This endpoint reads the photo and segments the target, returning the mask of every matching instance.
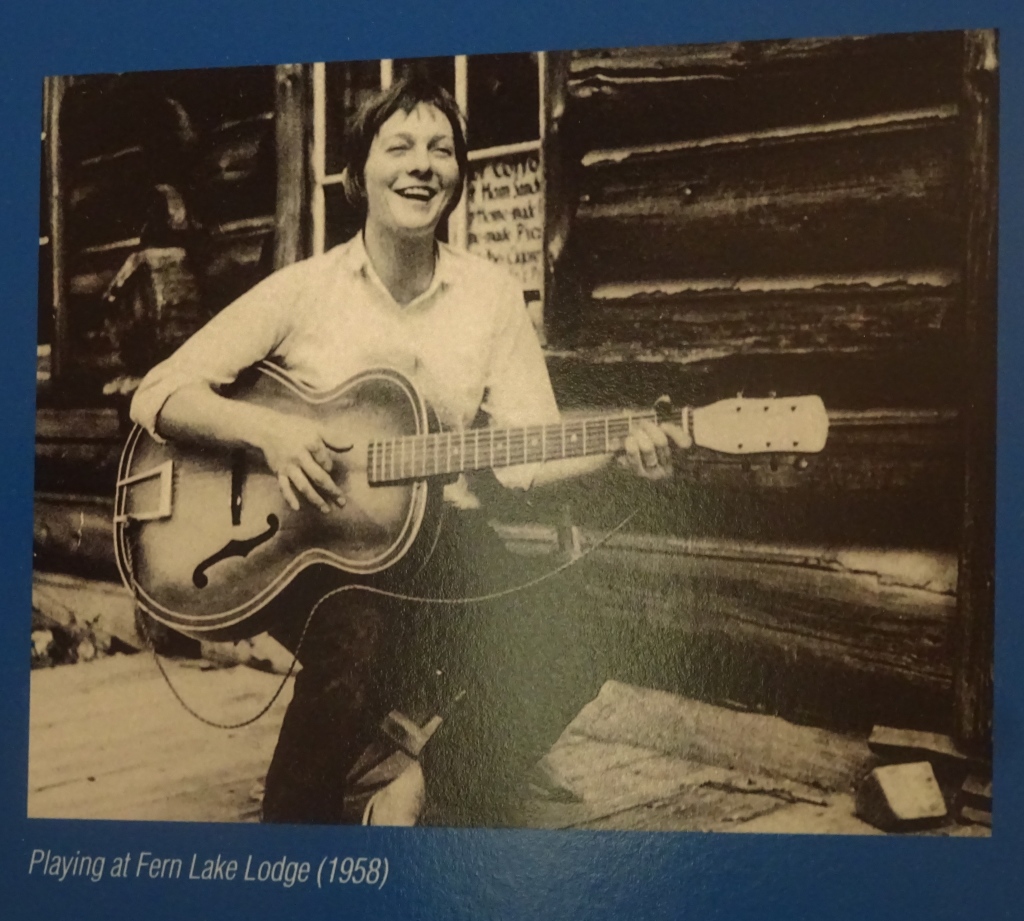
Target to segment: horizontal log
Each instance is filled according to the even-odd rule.
[[[80,255],[72,265],[76,273],[70,280],[69,308],[68,312],[72,339],[75,344],[74,378],[84,386],[93,388],[93,399],[100,399],[100,388],[112,378],[126,372],[112,341],[109,325],[111,306],[103,297],[131,250],[127,248]],[[195,270],[204,315],[222,308],[248,290],[268,273],[274,231],[272,218],[268,216],[235,223],[206,236],[193,247],[190,253],[189,271]]]
[[[696,283],[672,285],[610,286],[594,291],[589,302],[581,306],[579,321],[571,340],[577,347],[631,343],[644,347],[667,347],[692,352],[695,359],[756,352],[833,351],[864,351],[915,343],[951,334],[959,293],[949,276],[936,275],[921,284],[905,278],[835,278],[753,280],[715,286]]]
[[[273,217],[269,215],[225,227],[210,235],[197,250],[196,262],[200,275],[199,282],[206,308],[215,312],[226,306],[251,288],[270,272],[272,266],[274,231]]]
[[[514,502],[488,496],[488,507],[497,518],[520,523],[561,521],[568,506],[579,526],[605,532],[628,521],[628,531],[668,537],[697,537],[742,539],[763,542],[817,542],[842,546],[866,545],[893,548],[920,547],[948,552],[957,546],[960,526],[959,509],[961,453],[945,445],[897,450],[884,445],[845,451],[836,439],[823,454],[805,458],[757,455],[740,462],[717,458],[701,458],[699,451],[674,459],[678,469],[673,479],[655,485],[639,482],[630,474],[610,469],[599,477],[567,482],[527,497],[529,504],[521,508]]]
[[[960,34],[950,32],[830,39],[812,39],[577,51],[570,56],[567,110],[562,124],[567,146],[578,151],[606,145],[641,144],[834,119],[863,117],[881,112],[948,104],[959,97]]]
[[[33,552],[34,565],[43,568],[83,573],[102,578],[118,580],[113,547],[112,527],[113,499],[57,494],[36,493],[34,507]]]
[[[188,190],[186,197],[189,220],[208,227],[273,213],[275,201],[273,146],[273,126],[261,125],[261,136],[256,138],[235,138],[217,143],[195,168],[176,177],[176,184]],[[72,255],[84,250],[109,247],[121,240],[140,236],[152,211],[153,189],[160,179],[141,163],[133,170],[122,170],[120,162],[110,163],[110,174],[76,184],[72,181],[68,197],[68,246]]]
[[[886,675],[938,693],[950,688],[952,671],[951,625],[956,599],[949,589],[955,582],[955,559],[951,554],[899,553],[889,562],[883,550],[859,555],[831,549],[806,547],[781,548],[726,540],[684,542],[659,540],[630,534],[613,536],[584,560],[571,578],[573,589],[597,615],[633,618],[666,630],[701,634],[721,633],[793,650],[802,650],[865,674]],[[535,544],[554,547],[554,530],[504,528],[502,533],[513,547]],[[585,531],[582,541],[585,550],[605,535]]]
[[[746,138],[709,147],[618,154],[596,161],[584,174],[570,246],[575,258],[567,268],[580,276],[582,285],[655,278],[856,273],[906,270],[955,264],[960,244],[959,201],[955,192],[955,125],[944,115],[907,121],[895,120],[865,127],[819,126],[795,136]]]
[[[112,241],[96,247],[80,248],[68,253],[69,284],[69,295],[74,299],[98,300],[106,292],[117,273],[131,255],[142,244],[138,235]],[[73,306],[70,313],[74,314],[76,310]]]
[[[899,550],[867,547],[857,548],[748,541],[725,538],[678,538],[632,532],[624,529],[611,534],[578,529],[577,540],[580,552],[599,548],[656,558],[733,561],[758,566],[790,567],[849,575],[866,575],[874,578],[873,589],[881,592],[888,585],[956,597],[958,561],[953,553],[921,550]],[[562,549],[557,527],[541,524],[518,525],[494,522],[493,527],[508,545],[524,553],[552,552],[556,546]]]
[[[963,359],[956,340],[920,345],[913,343],[871,352],[842,351],[827,352],[752,353],[719,357],[686,349],[640,347],[627,342],[584,348],[568,348],[560,331],[550,328],[547,364],[559,405],[564,410],[622,406],[649,406],[665,394],[678,404],[703,405],[740,393],[750,396],[811,393],[820,394],[829,410],[847,409],[864,411],[876,408],[956,408],[962,401]]]
[[[154,182],[147,151],[140,147],[134,147],[122,155],[108,159],[101,157],[92,158],[89,166],[70,169],[66,189],[67,244],[70,254],[86,247],[108,244],[125,238],[138,236],[143,226]]]
[[[37,490],[64,493],[75,492],[112,497],[116,468],[127,434],[127,422],[116,409],[39,407],[36,413],[35,486]]]
[[[186,110],[196,126],[209,136],[222,128],[229,128],[238,123],[250,121],[266,121],[272,118],[274,107],[274,66],[253,66],[218,69],[214,71],[201,69],[177,71],[154,80],[168,96],[175,99]]]
[[[817,37],[775,40],[584,49],[571,52],[570,73],[575,81],[585,80],[588,75],[603,73],[616,77],[647,73],[655,75],[665,72],[686,76],[697,75],[713,70],[725,74],[744,73],[754,67],[779,67],[805,62],[831,63],[844,54],[855,56],[863,62],[874,56],[880,62],[894,59],[922,62],[943,54],[952,54],[962,41],[961,32],[924,32],[867,36]],[[860,74],[862,80],[871,78],[871,74]]]
[[[112,494],[116,468],[123,448],[123,443],[82,442],[84,443],[37,444],[35,455],[35,479],[37,488],[49,491],[63,491],[68,490],[99,495]]]
[[[276,192],[275,179],[275,140],[272,113],[267,113],[268,117],[239,122],[217,132],[207,146],[190,175],[191,199],[198,219],[207,226],[274,213]]]
[[[170,110],[162,96],[154,94],[146,82],[131,75],[104,74],[76,76],[73,80],[62,105],[62,138],[68,165],[102,165],[110,161],[115,153],[145,147],[148,139],[141,135],[159,136],[166,146],[176,135]]]
[[[954,104],[921,109],[889,111],[855,119],[825,120],[791,124],[775,128],[705,135],[696,138],[641,145],[614,147],[601,146],[586,152],[579,161],[585,169],[607,168],[621,165],[656,163],[686,152],[754,149],[776,145],[842,137],[856,137],[909,129],[933,128],[957,119],[958,109]]]
[[[36,435],[37,445],[52,442],[70,442],[120,441],[124,434],[118,414],[114,409],[88,408],[64,410],[42,407],[36,410]]]

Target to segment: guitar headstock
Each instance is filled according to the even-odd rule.
[[[798,397],[756,399],[739,397],[720,401],[691,411],[694,443],[719,452],[731,454],[777,453],[817,453],[824,448],[828,436],[829,421],[823,402],[819,396],[796,396]]]

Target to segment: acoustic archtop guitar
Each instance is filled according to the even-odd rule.
[[[121,575],[144,611],[170,628],[199,638],[239,638],[264,629],[263,615],[286,599],[301,574],[326,571],[345,581],[372,581],[386,574],[400,579],[423,565],[437,539],[443,484],[458,472],[617,452],[635,420],[656,418],[653,410],[537,426],[440,431],[427,404],[406,377],[391,369],[367,370],[327,393],[309,389],[272,364],[260,363],[239,381],[231,397],[317,420],[328,444],[338,446],[331,474],[347,501],[326,514],[305,502],[297,512],[287,506],[275,478],[259,452],[225,449],[183,442],[160,444],[137,425],[129,436],[118,468],[114,520],[115,551]],[[673,421],[688,428],[696,445],[731,454],[819,452],[825,445],[829,419],[819,396],[726,400],[702,408],[674,410]]]

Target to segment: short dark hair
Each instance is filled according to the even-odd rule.
[[[364,212],[367,204],[364,172],[370,149],[374,139],[385,122],[398,111],[408,114],[421,104],[429,105],[439,110],[449,121],[453,131],[455,155],[461,179],[441,219],[445,220],[452,212],[461,198],[468,169],[468,153],[462,114],[452,95],[443,87],[424,77],[414,74],[395,81],[391,86],[366,101],[349,122],[344,149],[345,177],[344,188],[350,203]]]

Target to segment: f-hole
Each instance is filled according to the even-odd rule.
[[[246,474],[246,455],[244,450],[240,449],[232,452],[231,461],[231,492],[230,497],[232,525],[237,527],[241,524],[242,502],[242,495]]]

